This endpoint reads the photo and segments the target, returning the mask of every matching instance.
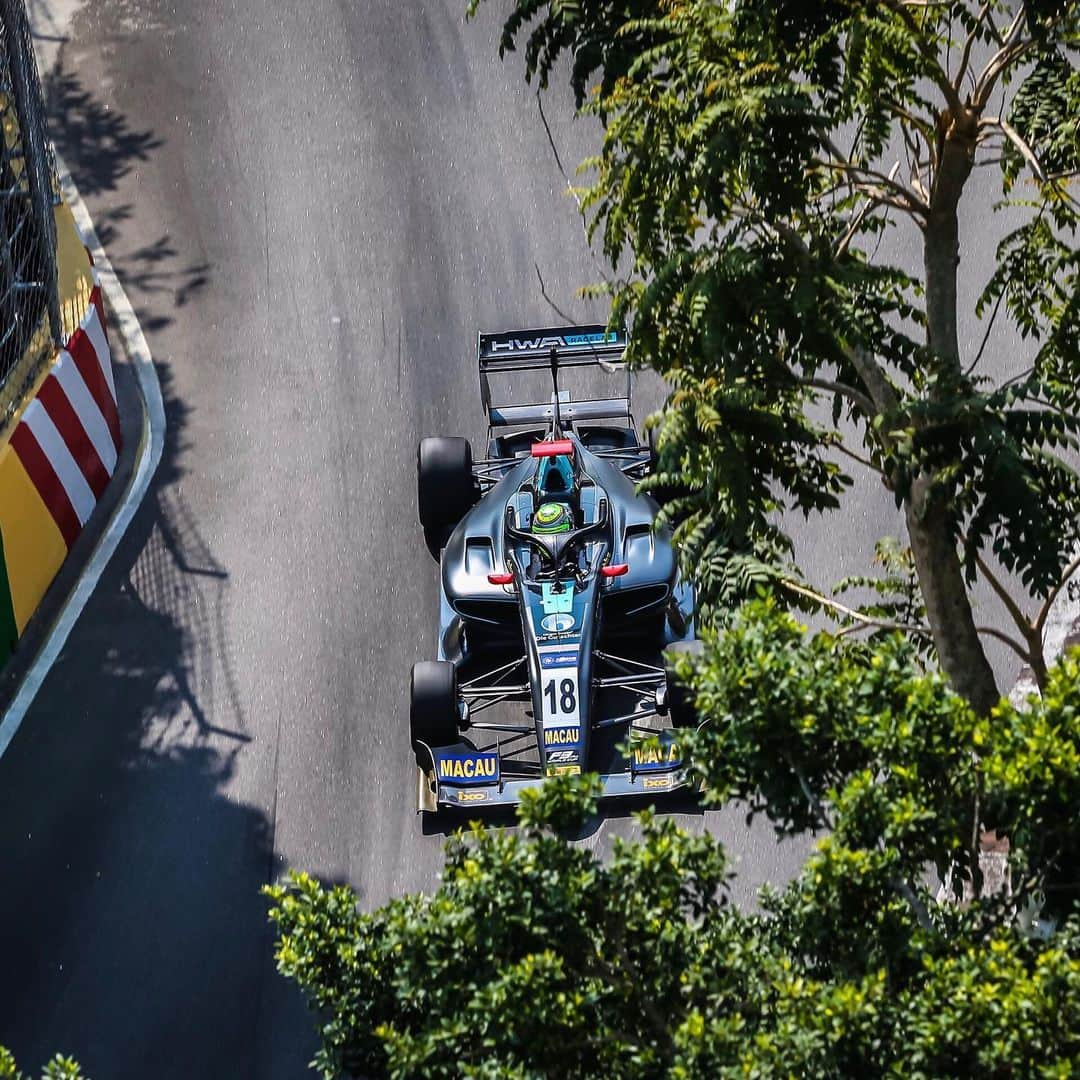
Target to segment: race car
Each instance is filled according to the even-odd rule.
[[[425,437],[418,448],[418,511],[428,544],[441,563],[437,660],[419,662],[412,669],[410,723],[417,768],[418,811],[514,804],[523,791],[558,773],[599,773],[605,797],[650,796],[689,785],[677,740],[678,729],[696,723],[689,703],[669,676],[673,650],[693,648],[693,588],[681,579],[668,532],[656,528],[657,503],[635,487],[652,466],[653,450],[638,437],[631,408],[631,375],[624,362],[626,333],[590,326],[479,334],[477,353],[481,400],[488,424],[487,455],[476,461],[466,438]],[[537,381],[537,372],[550,372],[551,397],[536,404],[492,403],[491,377]],[[560,384],[570,369],[583,369],[592,382],[610,375],[620,376],[621,394],[575,400]]]

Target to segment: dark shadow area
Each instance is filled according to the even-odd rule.
[[[229,648],[230,570],[216,558],[181,490],[190,409],[175,393],[169,364],[157,364],[168,427],[163,456],[144,501],[0,765],[0,955],[0,1040],[32,1075],[57,1050],[76,1056],[89,1076],[117,1078],[261,1075],[267,1050],[254,1035],[269,1026],[280,1075],[304,1076],[315,1047],[314,1027],[297,990],[275,974],[272,930],[260,888],[277,877],[274,811],[249,804],[237,786],[239,753],[252,743]],[[162,144],[149,132],[134,131],[119,112],[103,108],[75,76],[61,74],[48,85],[51,133],[84,195],[108,196],[121,178]],[[207,283],[209,267],[182,264],[167,235],[116,260],[120,279],[142,302],[139,318],[150,342]],[[118,240],[133,208],[122,204],[96,217],[95,225],[105,245]],[[39,644],[24,638],[24,654]]]
[[[596,814],[589,818],[579,830],[565,836],[568,841],[584,840],[596,834],[607,821],[626,820],[644,809],[651,808],[662,814],[679,814],[703,817],[706,809],[698,795],[686,791],[659,796],[654,793],[630,798],[604,800]],[[518,824],[514,807],[502,806],[488,809],[457,810],[453,808],[442,809],[436,814],[422,814],[422,833],[427,836],[440,835],[448,837],[474,821],[480,821],[485,828],[513,828]]]
[[[188,409],[171,394],[169,369],[158,365],[169,425],[165,451],[150,492],[8,752],[0,762],[0,855],[4,884],[0,899],[5,976],[0,982],[0,1042],[11,1047],[25,1067],[33,1069],[57,1048],[76,1055],[91,1076],[253,1076],[256,1047],[236,1033],[254,1031],[269,997],[294,999],[290,1010],[298,1019],[298,1070],[311,1058],[314,1031],[296,991],[274,972],[271,929],[260,887],[276,877],[273,819],[230,793],[239,752],[250,740],[227,648],[228,572],[213,557],[177,487]],[[168,1045],[172,1061],[158,1055]]]
[[[587,822],[571,839],[581,840],[593,835],[608,821],[626,820],[646,809],[652,808],[659,814],[675,814],[705,817],[706,808],[700,795],[692,791],[684,790],[659,795],[655,793],[621,800],[608,800],[602,803],[597,814]]]
[[[165,144],[153,131],[134,129],[120,110],[104,106],[86,86],[80,74],[67,70],[63,51],[55,67],[43,80],[50,136],[62,154],[84,198],[111,195],[125,177]],[[208,283],[210,268],[206,262],[177,265],[179,254],[175,243],[165,234],[123,255],[122,264],[116,267],[127,290],[165,301],[156,311],[139,311],[142,329],[148,334],[165,328],[173,320],[160,311],[185,308]],[[130,203],[112,203],[104,207],[95,207],[94,226],[103,247],[109,251],[121,235],[123,226],[131,221],[135,210]]]
[[[420,815],[423,835],[450,837],[460,829],[468,827],[472,821],[478,821],[486,828],[513,828],[517,826],[516,812],[513,806],[501,806],[482,811],[475,810],[469,811],[448,808],[442,809],[436,814],[427,813]]]

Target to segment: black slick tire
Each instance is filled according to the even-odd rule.
[[[420,661],[413,666],[410,690],[410,734],[413,748],[422,767],[428,756],[421,746],[436,747],[452,745],[458,741],[458,697],[456,668],[449,661]]]
[[[676,642],[666,648],[664,656],[664,666],[667,677],[667,698],[669,715],[674,728],[696,728],[700,722],[690,691],[677,681],[674,673],[675,663],[680,656],[700,657],[703,652],[703,644],[696,640]]]

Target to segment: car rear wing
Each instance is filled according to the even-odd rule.
[[[481,401],[491,427],[507,427],[550,422],[554,415],[554,401],[520,405],[492,403],[489,375],[529,371],[551,370],[557,379],[559,369],[599,366],[608,371],[626,371],[625,395],[621,396],[575,402],[560,393],[560,419],[571,422],[619,419],[632,424],[630,372],[623,359],[627,343],[626,330],[612,331],[600,324],[582,326],[516,330],[499,333],[481,333],[478,337],[478,363]]]

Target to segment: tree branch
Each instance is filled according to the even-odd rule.
[[[921,902],[909,883],[900,878],[894,878],[891,883],[900,896],[908,903],[921,927],[927,931],[933,931],[933,924],[925,905]]]
[[[979,857],[981,845],[981,823],[983,784],[983,775],[976,762],[976,781],[974,797],[972,829],[970,844],[970,852],[973,892],[976,899],[981,898],[983,881]]]
[[[784,588],[791,592],[813,600],[867,626],[880,629],[900,631],[904,633],[932,637],[932,632],[929,627],[905,624],[899,622],[874,618],[822,595],[814,590],[786,579],[781,579],[779,583]]]
[[[611,282],[607,276],[596,254],[589,236],[589,231],[582,202],[569,177],[560,156],[548,121],[544,112],[542,94],[539,88],[536,93],[536,98],[539,115],[557,167],[566,185],[567,190],[576,203],[581,219],[586,245],[593,263],[597,268],[604,284],[610,286]]]
[[[866,414],[867,418],[872,418],[878,413],[873,402],[866,394],[846,384],[818,378],[800,378],[796,380],[800,385],[837,394],[846,398],[861,409]]]
[[[976,553],[975,560],[977,566],[1001,601],[1026,640],[1028,640],[1033,628],[1031,623],[1013,599],[1004,585],[990,569],[980,553]]]
[[[1078,554],[1066,568],[1058,582],[1051,591],[1035,619],[1034,628],[1038,634],[1040,641],[1051,606],[1061,591],[1080,568],[1080,554]]]
[[[967,36],[963,47],[959,69],[953,81],[954,87],[959,94],[963,79],[969,64],[972,47],[976,39],[979,26],[986,20],[992,6],[991,0],[987,0],[983,5],[978,14],[971,30]]]
[[[994,56],[989,60],[978,79],[971,98],[972,108],[976,111],[981,111],[987,104],[1001,74],[1011,65],[1015,63],[1039,43],[1033,37],[1020,41],[1020,33],[1028,13],[1028,5],[1022,2],[1018,7],[1013,20],[1005,34],[1002,46]],[[1065,11],[1050,20],[1044,28],[1048,31],[1060,24],[1067,15],[1067,6]]]
[[[898,168],[894,168],[889,174],[844,160],[840,151],[826,138],[826,144],[835,157],[831,160],[818,160],[813,163],[826,170],[840,172],[850,177],[851,188],[872,195],[882,202],[887,202],[908,213],[924,215],[929,214],[929,207],[913,192],[895,179]]]
[[[624,938],[621,933],[612,935],[611,939],[621,965],[621,970],[616,971],[603,957],[595,957],[601,966],[606,969],[612,988],[618,990],[623,984],[623,980],[628,977],[635,967],[627,952]],[[670,1027],[665,1017],[661,1014],[652,1000],[646,993],[640,1001],[643,1011],[656,1036],[661,1043],[672,1046],[672,1037]],[[621,931],[625,924],[618,923]]]
[[[1037,157],[1032,149],[1019,133],[1002,117],[986,117],[979,120],[979,128],[997,128],[1016,147],[1028,163],[1039,182],[1046,182],[1046,175]]]
[[[845,358],[851,363],[867,390],[878,412],[886,412],[894,410],[897,405],[896,393],[874,358],[864,348],[856,347],[844,350]]]
[[[964,373],[965,377],[971,374],[977,366],[983,354],[988,342],[990,335],[1003,301],[1006,290],[1003,288],[999,293],[990,319],[986,327],[980,346],[974,359]]]
[[[1033,375],[1035,368],[1033,364],[1016,375],[1011,377],[1001,384],[1000,389],[1005,389],[1012,385],[1027,379]]]
[[[922,227],[920,219],[925,213],[917,204],[920,200],[904,200],[894,195],[890,194],[883,188],[870,183],[856,182],[851,185],[853,190],[865,196],[876,203],[889,206],[906,214]]]
[[[848,227],[835,248],[834,255],[838,258],[845,254],[851,242],[869,213],[879,204],[876,200],[867,198],[857,211]]]
[[[811,789],[802,770],[796,765],[789,754],[787,758],[789,766],[795,774],[801,789],[812,809],[822,828],[830,831],[834,831],[833,823],[820,800]]]
[[[885,471],[868,458],[865,458],[851,450],[839,440],[829,444],[836,450],[879,475],[885,477]]]
[[[908,122],[920,132],[932,150],[935,138],[935,130],[933,122],[924,117],[918,116],[899,103],[887,98],[882,102],[895,116]]]
[[[999,47],[1005,44],[1004,38],[1000,30],[995,23],[992,12],[989,12],[986,17],[986,23],[990,30],[993,38]]]
[[[1032,664],[1032,657],[1029,651],[1022,645],[1009,635],[995,628],[986,626],[981,626],[976,628],[977,632],[984,635],[991,636],[1000,640],[1008,646],[1023,660],[1028,664]]]
[[[963,114],[964,108],[957,90],[942,67],[936,50],[927,39],[922,28],[916,21],[907,5],[897,0],[886,0],[885,6],[898,15],[905,24],[912,36],[916,47],[927,63],[928,73],[940,89],[953,116],[956,120]]]
[[[534,266],[539,283],[542,297],[563,321],[566,325],[577,325],[577,321],[562,311],[551,297],[547,293],[538,263],[534,262]]]
[[[920,155],[918,139],[918,133],[912,133],[905,124],[901,124],[900,129],[904,141],[909,173],[909,179],[914,189],[921,199],[928,205],[930,200],[930,195],[929,191],[922,181],[922,171],[923,165]],[[933,166],[933,149],[928,151],[927,168],[928,172]]]

